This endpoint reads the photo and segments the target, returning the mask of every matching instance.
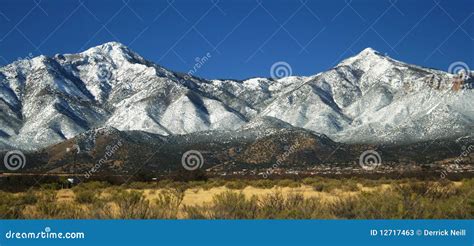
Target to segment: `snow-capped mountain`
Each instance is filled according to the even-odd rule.
[[[293,125],[326,134],[337,141],[355,143],[402,143],[460,136],[472,134],[474,127],[474,95],[473,90],[462,90],[456,91],[452,89],[454,76],[445,72],[420,67],[403,63],[382,55],[373,49],[367,48],[355,56],[345,60],[329,71],[316,75],[297,89],[280,96],[269,105],[261,114],[276,117]]]
[[[242,81],[232,80],[207,80],[171,71],[146,60],[123,45],[115,42],[111,42],[87,50],[81,53],[58,55],[51,57],[42,56],[18,61],[0,68],[0,149],[16,148],[25,149],[34,149],[48,146],[74,137],[93,128],[112,127],[122,131],[137,130],[162,135],[173,135],[215,130],[224,131],[235,131],[257,125],[263,128],[272,116],[283,126],[290,125],[323,134],[338,142],[357,143],[380,143],[387,144],[424,141],[442,138],[455,138],[472,134],[474,126],[474,94],[472,89],[453,90],[452,85],[455,76],[441,71],[406,64],[387,57],[369,48],[355,56],[347,59],[328,71],[309,77],[288,77],[280,79],[254,78]]]

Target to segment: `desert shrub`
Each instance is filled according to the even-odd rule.
[[[59,212],[60,210],[59,215],[57,218],[64,219],[82,219],[86,218],[86,214],[84,209],[76,204],[69,202],[58,202]]]
[[[394,219],[402,217],[401,213],[404,208],[400,206],[400,196],[392,191],[386,190],[387,191],[373,192],[362,192],[357,198],[353,213],[355,218],[366,219]]]
[[[260,179],[262,180],[257,180],[252,182],[250,185],[257,188],[268,189],[273,188],[275,185],[273,181],[272,180],[264,179]]]
[[[99,181],[89,181],[91,182],[87,182],[81,183],[73,188],[73,190],[81,189],[92,190],[98,190],[106,188],[111,186],[111,184],[107,182]]]
[[[461,218],[470,219],[474,219],[474,198],[473,196],[469,196],[471,197],[467,198],[466,205],[465,204],[466,208],[465,209],[461,208],[460,207],[461,211],[465,211],[465,212],[464,216],[458,217]]]
[[[315,178],[311,178],[307,177],[309,178],[304,178],[301,182],[302,184],[311,186],[315,183],[317,183],[317,180]]]
[[[177,189],[183,191],[183,192],[192,187],[186,182],[175,182],[171,185],[173,186],[168,186],[167,188]]]
[[[75,219],[84,218],[85,216],[84,210],[79,206],[76,205],[69,202],[58,202],[56,198],[56,191],[52,190],[43,190],[38,198],[38,200],[35,206],[35,211],[31,214],[26,215],[28,218],[39,219]]]
[[[127,188],[139,190],[146,189],[150,189],[157,188],[157,184],[156,183],[144,182],[131,182],[130,184],[126,185]]]
[[[312,180],[307,180],[307,183],[312,186],[314,191],[323,192],[334,192],[337,190],[350,191],[354,191],[358,190],[357,183],[349,183],[351,182],[343,183],[342,181],[333,179],[310,179]]]
[[[214,183],[206,183],[200,186],[200,188],[202,188],[204,190],[209,190],[217,186],[214,185]]]
[[[236,189],[240,190],[245,188],[247,185],[248,184],[243,181],[239,180],[235,181],[230,181],[225,184],[225,187],[229,189]]]
[[[285,199],[282,194],[282,193],[278,191],[270,194],[265,195],[259,199],[260,216],[264,218],[270,218],[268,219],[278,218],[282,211],[286,208]]]
[[[155,218],[166,219],[176,219],[179,211],[180,206],[184,197],[184,190],[176,189],[167,189],[162,191],[158,194],[158,198],[154,200],[153,206],[151,208],[151,217]]]
[[[206,181],[189,181],[188,184],[190,188],[197,188],[201,187],[207,183]]]
[[[221,179],[209,179],[209,180],[200,186],[200,188],[205,189],[203,190],[208,190],[215,187],[219,187],[224,186],[226,185],[226,181]]]
[[[433,182],[427,183],[428,188],[426,192],[423,196],[421,195],[415,196],[417,200],[417,204],[423,209],[423,213],[415,213],[416,218],[445,219],[472,219],[474,216],[474,207],[469,202],[471,198],[472,202],[472,196],[468,196],[473,189],[465,190],[463,186],[467,184],[463,182],[460,187],[456,186],[453,182],[447,180],[443,180],[439,182]]]
[[[221,179],[211,179],[207,182],[209,183],[209,182],[215,186],[213,187],[219,187],[225,185],[226,181]]]
[[[359,199],[353,196],[349,196],[344,198],[339,198],[337,199],[329,205],[329,210],[332,215],[336,218],[351,219],[353,219],[357,217],[356,209],[359,202]]]
[[[446,199],[460,194],[460,189],[454,185],[454,183],[450,181],[444,181],[431,183],[426,195],[429,198],[433,200],[440,199]]]
[[[209,214],[208,213],[211,209],[209,205],[194,206],[190,206],[184,205],[183,208],[183,212],[188,219],[206,219],[210,218]]]
[[[335,179],[328,179],[322,182],[323,186],[324,186],[323,191],[333,193],[337,193],[337,191],[341,191],[345,192],[350,191],[348,192],[358,191],[359,189],[357,180],[353,179],[339,179],[341,180]]]
[[[300,182],[303,183],[304,185],[308,185],[311,186],[315,184],[322,183],[326,183],[332,179],[320,177],[309,177],[304,179]]]
[[[299,193],[291,193],[284,197],[281,192],[277,191],[276,192],[263,196],[259,201],[259,218],[282,219],[299,219],[312,218],[315,211],[321,210],[321,207],[319,201],[313,198],[309,199],[305,199],[303,195]]]
[[[295,188],[300,187],[300,183],[297,181],[286,179],[282,179],[284,180],[280,180],[277,182],[277,186],[282,187],[286,187]]]
[[[384,184],[388,184],[392,181],[386,179],[383,177],[377,180],[365,179],[360,179],[362,178],[357,179],[357,183],[361,183],[363,186],[370,187],[376,187]]]
[[[31,205],[35,204],[38,200],[38,198],[33,190],[30,189],[25,192],[26,193],[20,194],[19,199],[19,203],[25,205]]]
[[[38,199],[35,194],[32,190],[29,190],[24,193],[15,194],[0,192],[0,219],[21,219],[26,217],[25,212],[25,208],[30,205],[36,204]]]
[[[439,200],[433,203],[433,202],[428,201],[426,205],[429,212],[424,214],[423,218],[432,219],[474,219],[474,202],[473,198],[458,196],[459,197],[453,197],[446,199]]]
[[[306,198],[301,194],[295,193],[288,195],[285,201],[285,209],[279,213],[277,217],[280,219],[299,219],[322,218],[330,218],[330,215],[323,206],[319,199],[315,198]]]
[[[303,194],[294,192],[287,195],[285,202],[285,207],[290,208],[295,207],[299,207],[303,205],[305,200]]]
[[[23,208],[24,210],[24,205],[18,197],[11,193],[0,191],[0,218],[3,219],[17,219],[22,218],[23,214],[22,213]]]
[[[110,202],[104,199],[97,199],[91,204],[90,204],[87,210],[87,218],[94,219],[113,219],[118,218],[118,216],[115,210],[116,207],[115,207],[113,202]]]
[[[314,185],[312,186],[314,191],[316,191],[320,192],[324,191],[325,187],[324,184],[320,183],[316,184],[312,184]]]
[[[220,194],[215,195],[213,198],[212,205],[210,209],[210,219],[251,219],[256,217],[257,207],[257,199],[254,195],[252,198],[248,199],[241,193],[228,191]]]
[[[150,217],[150,202],[143,197],[143,192],[135,191],[119,191],[113,198],[114,203],[117,205],[117,214],[118,218],[125,219],[145,219]]]
[[[402,194],[410,194],[419,195],[423,196],[427,194],[430,188],[430,186],[428,183],[424,182],[419,182],[413,181],[415,182],[410,182],[403,184],[395,184],[394,187],[399,190]]]
[[[392,189],[374,192],[362,192],[358,197],[358,201],[354,210],[357,218],[370,219],[414,219],[429,218],[433,219],[448,218],[464,218],[468,215],[457,204],[461,205],[458,196],[453,195],[440,190],[437,183],[430,184],[429,186],[425,183],[428,187],[422,188],[420,186],[421,182],[417,184],[408,184],[397,185]],[[453,191],[455,195],[458,192]]]
[[[79,190],[75,190],[75,201],[81,204],[88,204],[93,203],[96,199],[97,190],[87,190],[81,189]]]
[[[171,186],[173,182],[172,180],[168,179],[162,179],[164,180],[160,180],[154,183],[157,189],[158,188],[167,188]]]
[[[314,181],[311,185],[311,187],[312,185],[314,190],[322,192],[335,192],[336,189],[340,189],[339,190],[343,188],[343,184],[342,181],[334,179],[314,179]]]
[[[426,183],[418,182],[414,183],[402,184],[398,184],[394,185],[393,191],[400,197],[398,207],[399,205],[399,213],[398,217],[402,219],[411,219],[424,218],[426,213],[429,213],[429,209],[425,206],[428,205],[428,194],[430,187]]]
[[[349,191],[353,192],[354,191],[358,191],[359,189],[359,188],[356,181],[350,180],[346,181],[342,184],[342,185],[341,189],[345,191]]]
[[[465,190],[469,190],[467,191],[474,189],[474,178],[470,178],[472,179],[465,179],[461,180],[461,182],[460,189]]]
[[[42,184],[40,187],[41,190],[57,190],[61,189],[61,185],[57,183],[45,183],[47,184]]]
[[[51,190],[43,190],[36,205],[36,210],[37,214],[33,216],[44,219],[51,218],[59,218],[61,211],[60,207],[57,202],[56,196],[56,192]]]

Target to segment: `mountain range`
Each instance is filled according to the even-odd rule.
[[[245,146],[244,151],[231,160],[249,164],[260,158],[266,160],[257,162],[274,162],[276,155],[298,141],[306,150],[296,155],[296,162],[315,163],[358,159],[352,150],[367,146],[378,146],[407,148],[420,145],[419,150],[426,148],[425,143],[444,145],[451,143],[464,146],[472,141],[474,129],[474,100],[473,79],[468,76],[461,77],[461,87],[457,86],[459,75],[400,62],[369,48],[352,57],[346,59],[327,71],[311,76],[292,76],[281,78],[253,78],[245,80],[204,79],[184,73],[174,72],[147,60],[120,43],[110,42],[76,54],[59,54],[52,57],[42,56],[18,61],[0,68],[0,150],[18,149],[33,153],[40,159],[47,159],[52,168],[68,163],[71,147],[76,146],[88,155],[93,160],[91,152],[107,146],[97,146],[98,133],[113,133],[113,139],[123,139],[129,148],[122,158],[131,159],[132,154],[141,153],[135,160],[147,161],[147,156],[163,150],[186,145],[179,153],[199,142],[201,149],[215,150],[214,145],[226,158],[213,153],[214,163],[224,162],[230,153]],[[445,159],[457,154],[442,154],[434,159]],[[261,144],[268,140],[268,145]]]

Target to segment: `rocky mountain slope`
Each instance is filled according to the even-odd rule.
[[[281,170],[309,170],[314,169],[331,171],[335,168],[346,168],[360,170],[359,161],[362,152],[374,148],[381,157],[380,162],[384,166],[384,170],[395,170],[399,172],[407,167],[433,165],[433,170],[458,170],[473,164],[474,153],[465,151],[468,154],[461,154],[456,150],[461,150],[467,146],[471,149],[474,143],[474,138],[462,138],[454,140],[439,140],[394,146],[355,144],[340,144],[323,135],[289,125],[273,118],[264,118],[235,131],[210,131],[198,132],[182,135],[171,135],[165,136],[139,131],[121,131],[110,127],[90,130],[66,141],[32,152],[25,152],[27,163],[24,172],[33,173],[56,173],[78,174],[86,177],[116,175],[134,176],[139,175],[168,175],[186,170],[186,165],[198,165],[195,170],[199,169],[222,174],[233,172],[241,173],[250,170],[260,173],[272,173]],[[184,156],[195,158],[193,162],[184,160]],[[0,170],[7,171],[4,167],[0,165]],[[188,155],[189,151],[199,154]],[[189,172],[179,174],[184,175]]]

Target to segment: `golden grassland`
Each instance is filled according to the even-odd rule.
[[[246,219],[419,219],[443,218],[452,219],[474,219],[474,179],[466,179],[456,182],[446,180],[422,181],[411,179],[389,180],[307,178],[302,180],[225,180],[213,179],[206,181],[176,182],[165,180],[158,182],[134,183],[118,186],[113,186],[104,182],[90,182],[80,184],[70,189],[62,189],[54,185],[48,185],[22,192],[13,193],[0,191],[0,219],[44,219],[48,218],[73,219]]]

